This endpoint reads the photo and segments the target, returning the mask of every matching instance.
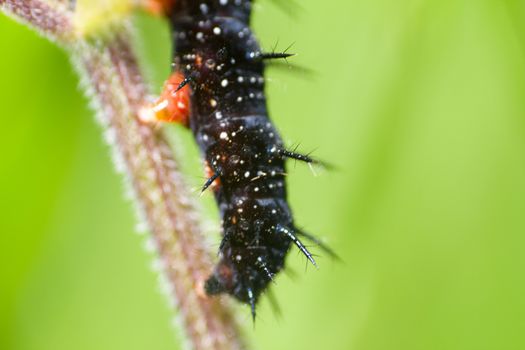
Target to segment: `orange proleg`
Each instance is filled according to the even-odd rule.
[[[190,95],[191,91],[189,86],[186,85],[179,89],[179,87],[184,80],[185,79],[182,73],[178,72],[174,72],[165,83],[162,93],[152,107],[157,120],[167,122],[173,122],[180,123],[186,126],[189,126],[190,104]]]
[[[146,10],[151,13],[155,15],[168,15],[170,12],[175,2],[175,0],[143,0],[142,3],[143,3]]]

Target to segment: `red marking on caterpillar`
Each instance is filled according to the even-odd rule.
[[[155,114],[155,118],[160,121],[169,122],[176,122],[188,126],[189,122],[190,108],[190,87],[186,85],[179,89],[179,87],[184,80],[184,76],[179,72],[174,72],[165,83],[163,90],[159,98],[154,104],[152,108]]]
[[[144,0],[144,8],[149,12],[157,16],[169,14],[175,3],[175,0]]]

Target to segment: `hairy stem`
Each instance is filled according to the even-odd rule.
[[[74,39],[72,19],[72,14],[63,1],[27,0],[0,0],[0,6],[3,11],[39,30],[43,35],[55,40],[67,48],[82,78],[83,85],[97,112],[105,133],[116,158],[133,189],[137,204],[144,216],[156,248],[167,281],[170,296],[178,308],[183,329],[189,346],[193,349],[243,349],[245,346],[230,308],[217,298],[209,298],[202,293],[202,284],[212,269],[211,253],[206,245],[199,222],[199,217],[192,204],[193,199],[180,172],[177,168],[177,163],[161,129],[142,123],[137,114],[145,104],[147,91],[130,44],[130,25],[126,23],[111,27],[111,33],[104,33],[104,38]]]
[[[4,13],[10,15],[16,19],[31,26],[49,39],[62,43],[70,41],[74,35],[72,17],[64,1],[40,0],[0,0],[0,7]]]

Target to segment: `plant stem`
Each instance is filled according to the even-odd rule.
[[[41,0],[0,0],[0,9],[5,13],[11,16],[15,19],[29,25],[38,31],[47,38],[60,43],[68,42],[72,38],[74,33],[73,28],[73,24],[71,20],[72,16],[66,5],[63,1]]]
[[[172,300],[177,305],[186,340],[192,349],[244,349],[245,345],[231,310],[220,298],[208,298],[202,291],[202,285],[212,269],[211,253],[202,234],[199,217],[193,206],[193,200],[162,130],[141,122],[137,114],[146,104],[147,90],[131,47],[129,33],[131,28],[127,22],[111,26],[110,33],[104,32],[104,38],[74,38],[73,32],[72,13],[62,2],[38,0],[0,0],[0,8],[14,17],[36,28],[45,36],[67,47],[82,78],[82,84],[91,100],[119,166],[131,184],[137,204],[143,214],[156,248]]]

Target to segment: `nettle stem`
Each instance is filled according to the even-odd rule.
[[[161,128],[156,128],[141,122],[137,114],[146,104],[147,89],[130,44],[130,24],[126,22],[111,26],[101,37],[75,38],[72,20],[73,16],[65,1],[25,0],[0,0],[0,9],[14,18],[29,25],[67,49],[82,78],[82,83],[95,109],[118,164],[131,185],[138,206],[143,214],[157,251],[172,300],[177,307],[186,340],[191,349],[244,349],[245,345],[232,311],[226,303],[217,298],[210,298],[201,293],[203,281],[208,277],[213,267],[210,251],[202,234],[199,217],[193,206],[193,199],[181,173],[177,167],[177,162]]]

